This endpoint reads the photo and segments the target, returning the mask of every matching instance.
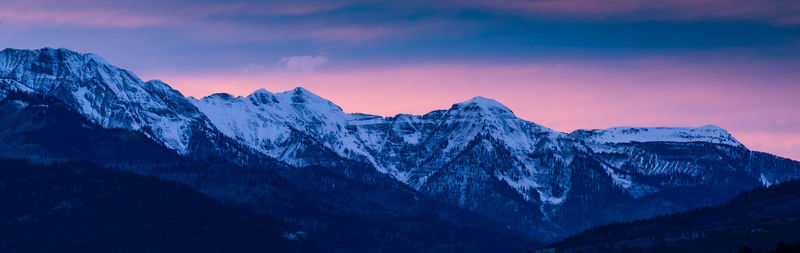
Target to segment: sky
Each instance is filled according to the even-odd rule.
[[[697,126],[712,124],[725,128],[749,148],[800,160],[800,0],[684,0],[662,1],[638,0],[550,0],[334,1],[282,0],[268,1],[148,0],[130,1],[0,0],[0,47],[29,48],[54,47],[98,54],[113,64],[132,71],[144,79],[161,79],[187,96],[202,97],[219,91],[244,96],[261,87],[276,93],[301,86],[341,106],[345,111],[391,116],[400,113],[421,114],[478,96],[494,98],[512,109],[518,117],[564,132],[580,129],[620,126]]]

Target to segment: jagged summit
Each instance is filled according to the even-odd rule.
[[[269,102],[276,103],[282,103],[283,105],[302,104],[312,110],[318,109],[325,110],[336,110],[341,111],[340,107],[327,99],[323,98],[308,90],[302,87],[297,87],[287,91],[277,93],[273,93],[264,88],[260,88],[245,96],[237,96],[227,93],[215,93],[199,99],[192,97],[188,97],[188,99],[193,100],[223,99],[227,100],[234,99],[251,99],[265,103]]]
[[[87,65],[90,61],[100,66],[104,66],[115,67],[99,55],[91,53],[81,53],[63,48],[54,49],[49,47],[38,49],[19,49],[7,48],[1,51],[0,52],[0,57],[5,59],[5,61],[12,61],[24,59],[35,59],[37,63],[43,64],[46,63],[59,63],[75,65]]]
[[[304,93],[316,96],[317,95],[311,92],[305,88],[298,86],[291,90],[292,92],[299,93]]]
[[[304,104],[308,107],[313,110],[320,110],[343,111],[341,107],[330,101],[302,87],[297,87],[289,91],[282,92],[277,94],[279,96],[287,96],[291,94],[291,98],[293,103],[298,104]]]
[[[260,95],[269,95],[273,94],[264,88],[260,88],[254,91],[249,95],[247,96]]]
[[[86,53],[85,56],[99,64],[104,65],[111,65],[110,63],[100,56],[96,54],[90,53]]]
[[[3,49],[0,53],[7,54],[20,54],[18,53],[31,54],[41,53],[54,54],[60,52],[64,53],[77,54],[81,54],[74,51],[64,48],[59,48],[43,47],[45,48],[35,49],[25,49],[7,48]]]

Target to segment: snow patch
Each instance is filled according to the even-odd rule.
[[[85,54],[87,58],[94,61],[98,64],[100,65],[104,65],[111,66],[111,64],[105,60],[105,59],[98,55],[91,53],[87,53],[89,54]]]
[[[98,117],[94,111],[94,107],[90,101],[87,97],[89,91],[87,87],[79,87],[75,92],[74,90],[73,95],[80,107],[80,112],[85,115],[92,115],[92,119],[96,120]]]
[[[286,239],[291,240],[295,240],[302,239],[306,237],[306,233],[304,231],[288,232],[288,231],[282,234],[282,236]]]
[[[17,100],[13,100],[12,102],[15,107],[19,110],[22,110],[28,107],[29,105],[29,103],[23,101]]]
[[[760,181],[764,187],[769,187],[774,184],[773,183],[769,181],[763,173],[761,173],[760,176]]]
[[[605,170],[607,174],[611,177],[614,184],[625,189],[627,189],[631,188],[632,184],[633,184],[629,177],[624,176],[617,173],[611,168],[605,165],[606,164],[601,164]]]

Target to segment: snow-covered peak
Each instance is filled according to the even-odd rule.
[[[267,90],[263,88],[259,88],[250,94],[249,96],[266,95],[272,95],[272,93]]]
[[[228,94],[216,94],[205,97],[199,100],[190,98],[191,102],[205,114],[222,133],[268,155],[279,158],[294,165],[303,166],[309,164],[296,156],[303,156],[302,152],[294,150],[298,148],[293,141],[297,141],[297,132],[310,136],[325,147],[330,149],[343,157],[369,157],[369,154],[355,136],[348,132],[346,126],[352,116],[345,114],[339,106],[303,88],[296,88],[291,90],[274,94],[264,89],[257,90],[246,97],[234,97]]]
[[[225,93],[215,93],[197,100],[232,100],[237,99],[242,101],[249,100],[257,106],[270,104],[274,107],[278,107],[282,110],[299,110],[309,112],[326,114],[325,113],[331,111],[338,113],[343,113],[342,109],[337,105],[332,102],[317,95],[301,87],[278,93],[273,93],[263,88],[258,89],[245,97],[240,96],[238,97]]]
[[[253,103],[255,105],[274,104],[279,102],[276,98],[274,94],[270,92],[265,89],[261,88],[253,92],[249,95],[248,94],[247,99],[251,100]]]
[[[188,103],[183,95],[162,82],[156,80],[145,82],[131,72],[114,66],[95,54],[84,54],[66,49],[43,48],[35,50],[7,49],[0,52],[0,80],[7,80],[8,85],[0,86],[0,90],[15,90],[41,94],[58,99],[93,122],[105,128],[119,128],[142,132],[153,139],[181,153],[188,153],[189,125],[201,116],[194,106]]]
[[[62,48],[58,49],[46,48],[31,50],[8,48],[0,52],[0,78],[12,79],[20,81],[39,91],[46,91],[52,89],[54,84],[61,83],[66,80],[73,81],[77,83],[87,83],[94,79],[115,79],[128,79],[133,82],[139,83],[143,82],[132,73],[126,70],[115,67],[99,56],[91,53],[84,54]],[[117,94],[122,96],[125,94]]]
[[[304,88],[300,87],[296,87],[295,89],[277,94],[275,95],[279,97],[290,96],[292,103],[297,104],[301,104],[306,107],[312,111],[325,111],[325,110],[337,112],[342,112],[342,109],[337,105],[332,102],[317,95]]]
[[[111,64],[103,58],[101,56],[91,53],[87,53],[89,54],[85,54],[85,58],[86,57],[91,60],[92,60],[101,65],[106,65],[110,66]]]
[[[145,81],[143,86],[150,88],[147,90],[156,91],[165,94],[174,94],[183,97],[183,95],[178,91],[173,89],[167,84],[160,80],[156,79],[155,80],[151,80],[146,82]]]
[[[696,127],[615,127],[607,129],[585,130],[577,130],[571,133],[572,136],[589,142],[600,143],[621,143],[644,142],[704,142],[734,146],[743,146],[725,130],[717,126],[711,125]]]
[[[497,101],[493,99],[487,98],[481,96],[477,96],[461,103],[454,104],[452,108],[453,109],[472,111],[478,111],[487,112],[491,114],[514,114],[511,110],[504,105]]]
[[[305,93],[309,95],[312,95],[317,96],[317,95],[302,87],[300,87],[298,86],[291,90],[292,92],[299,93]]]
[[[38,65],[57,64],[70,66],[72,69],[86,65],[90,62],[103,67],[107,66],[114,67],[104,59],[98,55],[90,53],[83,54],[63,48],[55,49],[46,47],[40,49],[32,50],[7,48],[1,51],[0,52],[0,61],[7,63],[38,63]],[[8,67],[11,65],[6,65],[3,67]]]

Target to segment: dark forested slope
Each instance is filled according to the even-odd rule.
[[[751,191],[745,191],[730,201],[718,206],[699,209],[677,214],[625,223],[621,223],[598,227],[584,231],[551,246],[561,251],[614,252],[636,252],[646,249],[653,252],[720,252],[735,251],[744,247],[764,251],[774,248],[777,243],[782,242],[792,243],[800,241],[800,180],[793,180],[766,188],[758,188]]]
[[[156,178],[103,168],[83,163],[59,163],[51,165],[33,165],[21,160],[0,160],[0,228],[0,251],[5,252],[172,252],[181,251],[204,252],[248,252],[312,250],[281,236],[288,228],[280,221],[242,211],[222,204],[185,186]]]

